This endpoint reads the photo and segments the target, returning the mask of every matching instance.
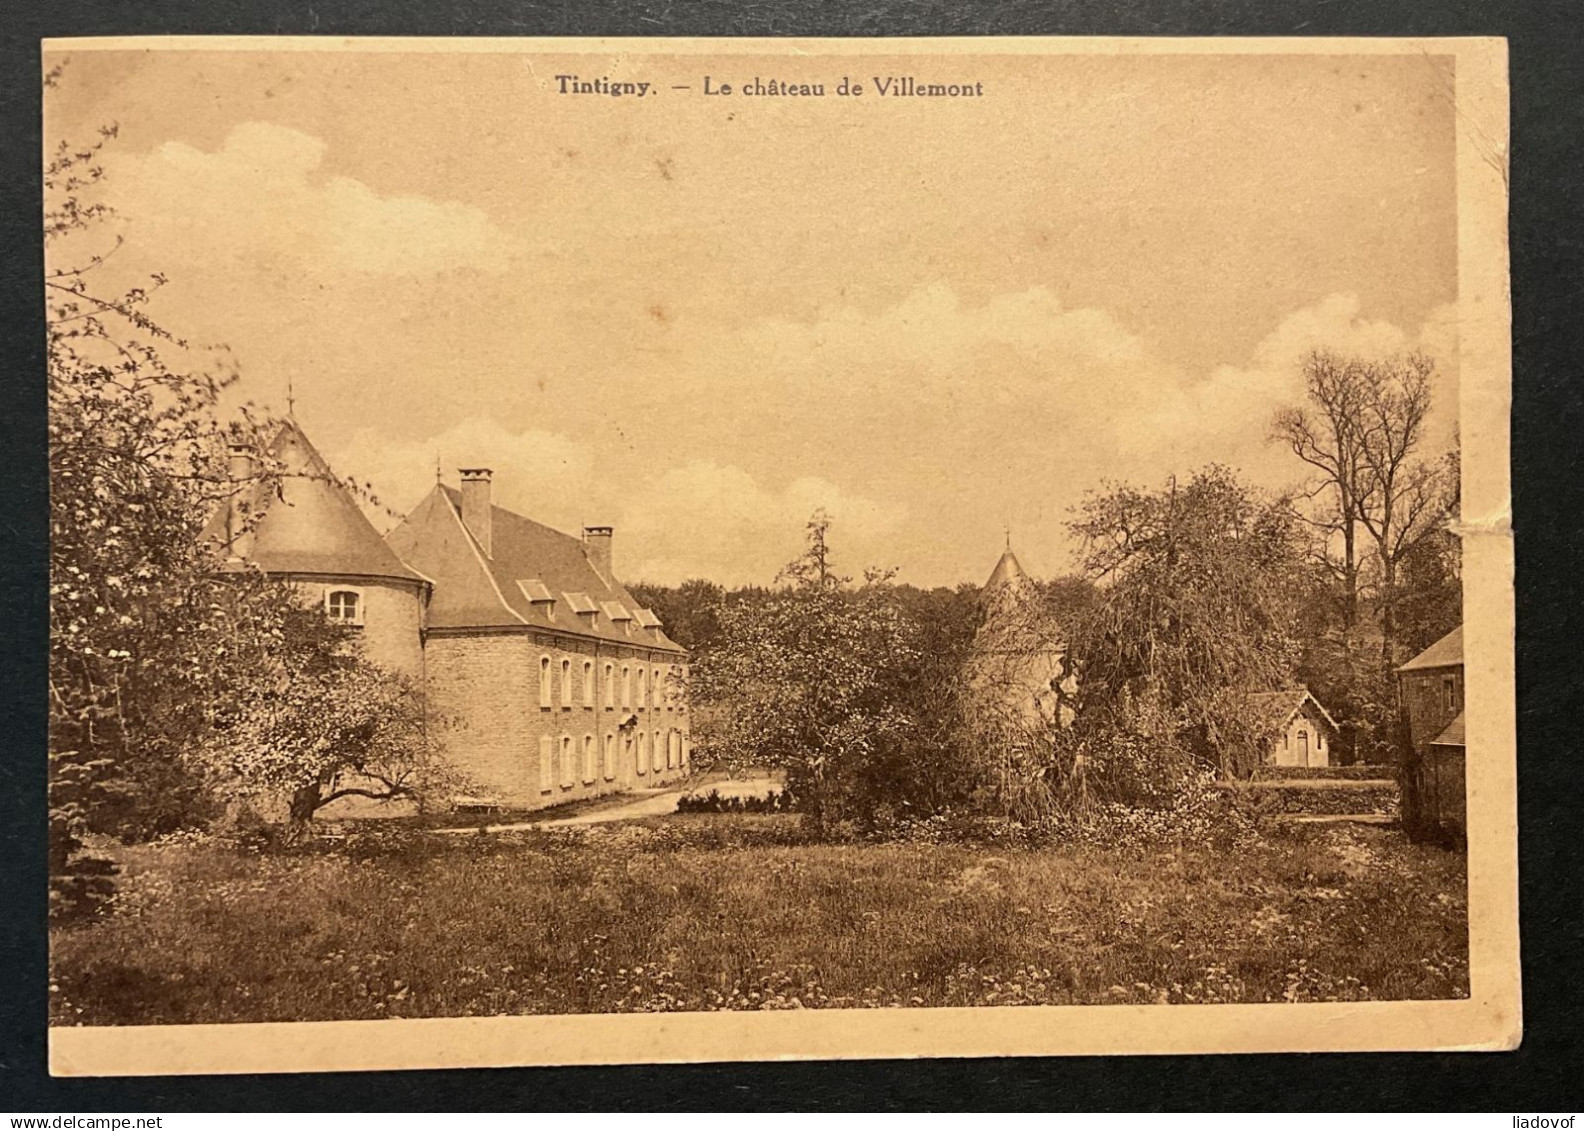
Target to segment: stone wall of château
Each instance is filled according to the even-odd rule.
[[[426,686],[437,735],[450,760],[470,780],[464,794],[475,801],[522,809],[541,808],[618,791],[656,787],[676,781],[686,772],[689,757],[687,712],[672,677],[679,672],[674,657],[561,636],[521,632],[489,633],[431,633],[425,648]]]
[[[362,622],[355,629],[363,655],[374,664],[419,680],[423,677],[423,595],[417,586],[366,578],[326,579],[297,579],[294,585],[313,603],[324,609],[328,593],[340,590],[357,593]]]

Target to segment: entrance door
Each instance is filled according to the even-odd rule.
[[[1300,729],[1298,733],[1298,753],[1299,755],[1298,764],[1302,766],[1309,766],[1309,732],[1305,729]]]

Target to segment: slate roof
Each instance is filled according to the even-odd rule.
[[[1065,638],[1060,626],[1042,600],[1034,583],[1025,571],[1009,546],[999,559],[981,591],[983,618],[974,638],[973,649],[980,658],[1001,657],[1026,658],[1058,656],[1065,651]]]
[[[320,574],[398,580],[423,584],[429,579],[408,567],[379,535],[348,491],[294,421],[287,420],[267,447],[267,454],[281,465],[278,493],[271,485],[252,486],[249,502],[253,512],[262,514],[254,528],[240,537],[228,553],[271,574]],[[224,546],[227,540],[227,505],[221,505],[206,525],[202,536]]]
[[[1005,586],[1020,587],[1028,581],[1027,575],[1009,546],[999,559],[984,587],[987,593]]]
[[[686,653],[666,636],[657,618],[640,616],[644,611],[619,581],[605,578],[594,566],[582,539],[556,530],[496,505],[491,508],[491,554],[487,556],[461,519],[461,493],[450,486],[438,485],[385,539],[393,553],[435,582],[428,613],[429,628],[538,628],[600,640]],[[616,621],[600,609],[608,602],[632,611],[636,619]]]
[[[1399,672],[1463,665],[1462,626],[1459,626],[1397,669]]]
[[[1338,729],[1335,721],[1307,689],[1301,688],[1255,693],[1249,696],[1250,703],[1256,711],[1267,714],[1280,725],[1286,725],[1306,702],[1312,703],[1318,713],[1334,731]]]
[[[1465,746],[1464,712],[1460,712],[1440,735],[1432,741],[1430,745],[1444,745]]]

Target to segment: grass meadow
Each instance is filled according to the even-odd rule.
[[[1466,888],[1462,855],[1409,842],[1394,828],[1339,825],[1287,828],[1237,850],[1193,846],[1127,853],[1090,846],[1026,847],[905,843],[802,844],[794,816],[698,816],[546,832],[453,836],[421,834],[363,849],[355,836],[332,850],[264,855],[206,843],[120,848],[122,893],[108,918],[55,930],[52,941],[52,1019],[55,1024],[141,1024],[682,1010],[1451,998],[1468,995]]]

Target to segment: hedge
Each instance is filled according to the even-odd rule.
[[[1263,765],[1256,768],[1250,777],[1255,781],[1305,780],[1396,780],[1396,768],[1394,764],[1382,763],[1339,766],[1289,766]]]

